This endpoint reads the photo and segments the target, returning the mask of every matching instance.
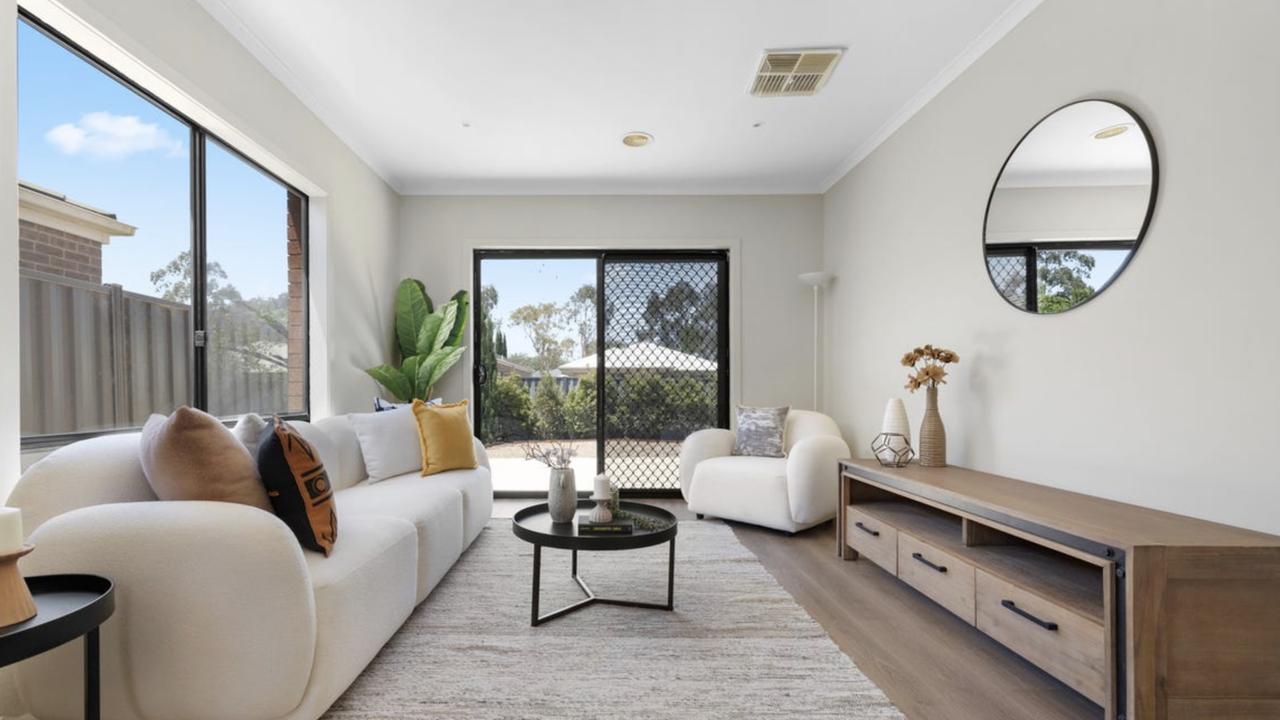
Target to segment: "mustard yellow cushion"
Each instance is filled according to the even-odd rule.
[[[454,469],[471,469],[477,466],[471,428],[467,413],[467,400],[454,403],[431,405],[415,398],[412,408],[418,427],[422,459],[422,474],[426,476]]]

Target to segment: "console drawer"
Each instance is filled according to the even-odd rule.
[[[1106,634],[1101,624],[978,569],[976,625],[979,629],[1093,701],[1105,705],[1107,701],[1107,659]]]
[[[848,545],[865,557],[892,574],[897,574],[897,553],[898,533],[897,529],[858,510],[856,506],[847,506],[846,511],[846,541]]]
[[[972,625],[975,620],[975,570],[973,566],[904,532],[898,537],[898,575],[902,580]]]

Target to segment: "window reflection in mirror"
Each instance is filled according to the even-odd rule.
[[[1103,291],[1124,270],[1144,235],[1154,203],[1157,176],[1155,152],[1146,128],[1133,112],[1111,101],[1087,100],[1065,106],[1040,121],[1016,146],[1003,167],[990,196],[984,230],[984,253],[990,278],[1001,297],[1019,309],[1040,314],[1060,313],[1084,303]]]

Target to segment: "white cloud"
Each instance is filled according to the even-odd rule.
[[[153,123],[142,122],[137,116],[119,115],[103,111],[87,113],[75,123],[64,123],[51,128],[44,136],[46,140],[62,153],[68,155],[86,155],[97,159],[119,160],[141,152],[160,151],[173,155],[182,155],[184,147],[182,141],[173,137],[164,129]]]

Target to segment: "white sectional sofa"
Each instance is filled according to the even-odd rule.
[[[25,574],[87,572],[115,580],[117,609],[101,632],[102,717],[120,720],[312,720],[322,716],[481,533],[493,509],[492,483],[484,447],[476,440],[479,467],[424,477],[416,472],[369,484],[360,445],[347,416],[294,425],[317,448],[334,487],[339,536],[330,557],[302,549],[286,525],[272,514],[248,506],[211,502],[160,502],[153,495],[138,461],[138,434],[104,436],[61,448],[27,470],[7,503],[21,509],[35,551],[21,562]],[[82,715],[80,643],[75,642],[4,670],[2,715],[29,713],[41,720],[71,720]]]

